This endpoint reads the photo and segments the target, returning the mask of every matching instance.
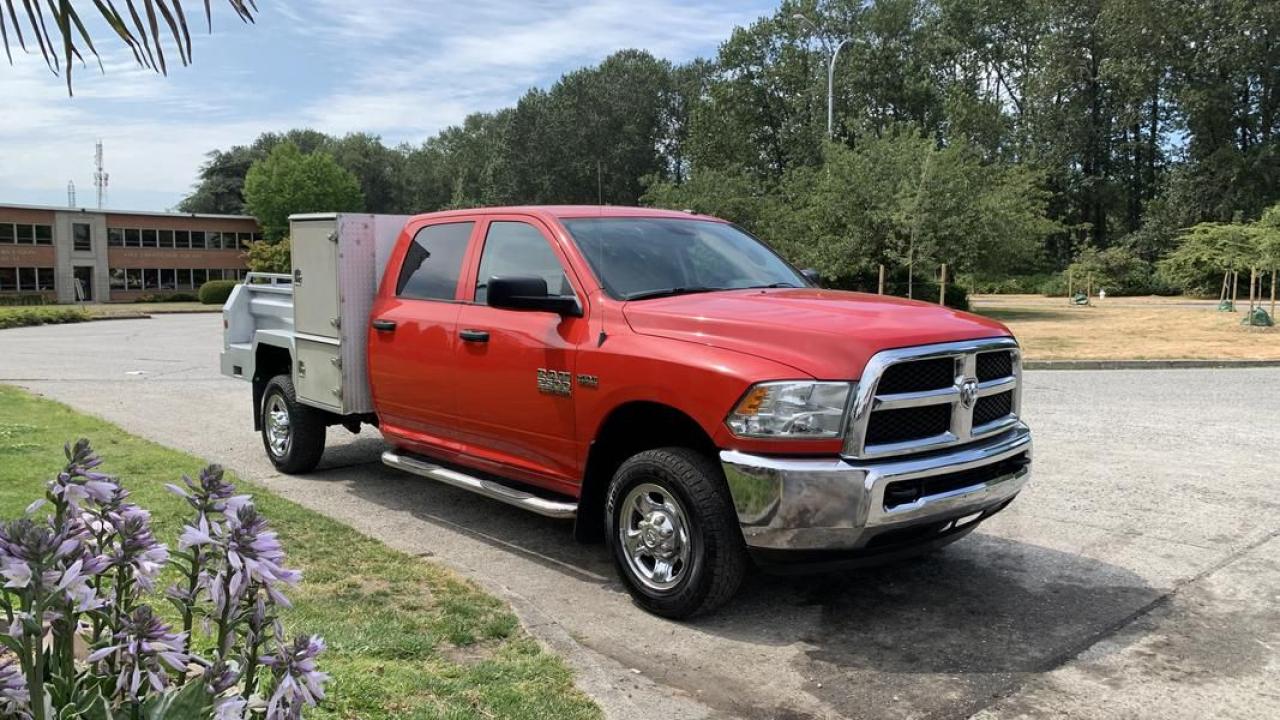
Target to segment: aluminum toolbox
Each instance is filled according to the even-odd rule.
[[[299,214],[290,217],[295,344],[294,375],[300,402],[344,415],[374,412],[367,374],[367,338],[370,310],[387,261],[408,216],[343,213]]]

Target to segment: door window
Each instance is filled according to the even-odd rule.
[[[567,279],[560,261],[541,232],[535,227],[525,222],[511,221],[495,221],[490,224],[487,232],[480,264],[474,296],[476,302],[484,304],[487,300],[487,282],[493,277],[518,275],[543,277],[546,281],[548,292],[554,295],[573,295],[574,291]]]
[[[474,221],[430,225],[418,231],[409,245],[397,280],[396,295],[403,298],[438,300],[454,300],[463,261]]]

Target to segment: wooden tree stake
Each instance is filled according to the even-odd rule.
[[[945,295],[947,283],[947,264],[943,263],[941,267],[941,276],[940,289],[939,304],[945,306]]]
[[[883,295],[885,292],[885,286],[886,270],[884,264],[879,264],[878,294]]]

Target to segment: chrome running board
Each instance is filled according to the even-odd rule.
[[[577,503],[550,500],[488,480],[476,477],[389,450],[382,454],[382,462],[391,467],[424,477],[442,482],[451,486],[472,492],[551,518],[570,519],[575,517],[578,507]]]

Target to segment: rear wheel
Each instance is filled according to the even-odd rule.
[[[680,619],[712,610],[730,599],[740,586],[748,564],[745,548],[718,466],[702,454],[688,448],[665,448],[642,452],[624,462],[611,481],[606,503],[609,544],[621,577],[638,605],[660,616]]]
[[[317,466],[323,453],[326,435],[326,425],[319,410],[298,403],[291,378],[287,375],[278,375],[268,382],[263,394],[261,417],[261,431],[264,447],[269,458],[278,470],[287,474],[297,474],[309,472]]]

